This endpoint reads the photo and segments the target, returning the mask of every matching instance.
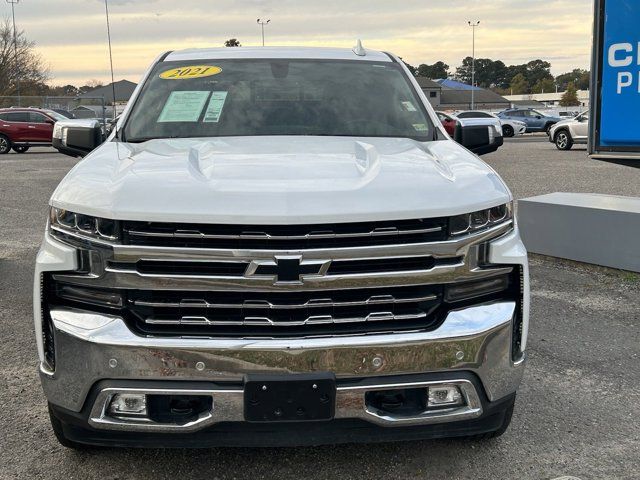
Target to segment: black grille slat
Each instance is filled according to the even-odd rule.
[[[233,262],[211,261],[191,262],[193,261],[163,261],[141,260],[135,263],[115,262],[109,262],[110,268],[119,270],[136,271],[143,274],[158,275],[200,275],[223,276],[242,276],[250,262]]]
[[[412,257],[386,258],[363,260],[334,260],[329,269],[328,274],[335,275],[340,275],[364,273],[391,272],[430,270],[436,265],[436,261],[432,256],[426,257]]]
[[[280,249],[296,249],[323,248],[429,242],[445,240],[447,233],[448,222],[446,218],[349,223],[297,225],[229,225],[207,224],[179,224],[127,221],[123,223],[123,239],[126,244],[135,245],[150,245],[192,248]]]

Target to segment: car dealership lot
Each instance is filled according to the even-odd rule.
[[[540,257],[532,257],[532,312],[528,351],[529,361],[509,432],[494,441],[453,440],[290,449],[231,449],[166,451],[160,450],[100,450],[79,454],[64,449],[54,439],[49,426],[44,399],[36,373],[36,354],[30,309],[33,262],[44,227],[47,200],[59,180],[77,161],[37,147],[22,155],[12,154],[0,156],[0,301],[0,334],[3,340],[0,346],[0,478],[221,478],[521,478],[544,479],[570,475],[583,479],[632,478],[640,468],[640,433],[636,422],[640,412],[640,279],[637,275]],[[640,196],[640,169],[589,160],[580,145],[570,152],[560,152],[542,135],[508,139],[499,151],[484,157],[508,183],[517,198],[558,191],[607,193]]]

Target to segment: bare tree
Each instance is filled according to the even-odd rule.
[[[34,51],[35,43],[26,39],[24,31],[17,31],[17,55],[14,46],[14,41],[12,25],[9,19],[5,18],[0,24],[0,95],[8,96],[17,94],[17,82],[20,81],[22,95],[38,95],[47,88],[46,83],[50,78],[49,70],[38,53]]]
[[[78,93],[81,94],[86,93],[97,88],[104,86],[103,82],[99,80],[95,79],[90,79],[85,82],[85,84],[78,88]]]

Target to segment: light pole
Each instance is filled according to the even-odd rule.
[[[17,38],[16,26],[15,19],[15,11],[14,6],[21,0],[5,0],[11,4],[12,11],[13,25],[14,47],[15,62],[16,76],[16,81],[18,102],[18,106],[21,106],[20,80],[20,67],[18,59]]]
[[[474,110],[475,106],[475,64],[475,28],[480,25],[480,21],[472,22],[468,20],[468,25],[472,27],[473,34],[472,35],[472,75],[471,106],[471,110]]]
[[[266,24],[270,23],[270,19],[268,19],[265,21],[258,18],[257,21],[257,23],[261,25],[262,35],[262,45],[264,48],[265,44],[265,39],[264,32],[264,28]]]
[[[108,42],[109,54],[110,62],[111,80],[113,99],[113,118],[116,119],[116,94],[115,89],[114,74],[113,63],[111,42],[110,29],[109,13],[108,6],[108,0],[105,0],[105,8],[107,28]]]

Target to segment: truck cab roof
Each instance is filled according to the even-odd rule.
[[[386,62],[394,62],[393,58],[389,54],[374,50],[364,49],[364,55],[355,53],[354,49],[342,48],[310,47],[223,47],[219,48],[196,48],[169,52],[162,61],[179,61],[221,59],[314,59],[339,60],[352,60]]]

